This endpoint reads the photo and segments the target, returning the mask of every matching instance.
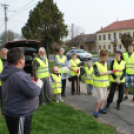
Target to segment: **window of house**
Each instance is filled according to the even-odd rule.
[[[108,49],[111,49],[111,45],[108,45]]]
[[[123,46],[119,45],[119,49],[123,48],[121,47]]]
[[[116,41],[116,33],[114,33],[114,38]]]
[[[101,35],[99,35],[99,40],[101,40]]]
[[[111,40],[111,34],[108,34],[108,40]]]
[[[103,35],[103,40],[106,40],[106,35]]]
[[[122,33],[119,33],[119,39],[121,39]]]
[[[84,46],[82,45],[80,45],[80,49],[84,49]]]
[[[104,44],[103,49],[106,49],[106,46]]]

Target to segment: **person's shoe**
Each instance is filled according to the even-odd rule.
[[[61,94],[61,96],[66,97],[66,95],[65,94]]]
[[[109,105],[111,104],[107,103],[104,109],[106,110],[111,106]]]
[[[125,95],[124,100],[127,100],[128,98],[128,96],[126,96]]]
[[[45,103],[44,102],[40,104],[43,105],[41,106],[45,107]]]
[[[99,113],[98,112],[94,112],[94,114],[93,114],[95,118],[98,118],[99,117]]]
[[[60,102],[64,102],[65,101],[61,99]]]
[[[117,108],[116,106],[117,110],[120,110],[120,104],[117,103]]]
[[[103,114],[107,114],[106,110],[104,109],[100,109],[100,111],[99,112]]]

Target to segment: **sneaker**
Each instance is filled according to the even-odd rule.
[[[106,110],[104,109],[100,109],[100,111],[99,112],[103,114],[107,114]]]
[[[98,118],[99,117],[99,113],[98,112],[94,112],[94,114],[93,114],[95,118]]]
[[[109,105],[111,104],[107,103],[104,109],[106,110],[111,106]]]
[[[61,99],[60,102],[64,102],[65,101]]]
[[[117,110],[120,110],[120,104],[117,103],[117,108],[116,106]]]
[[[128,96],[126,96],[125,95],[124,100],[127,100],[128,98]]]

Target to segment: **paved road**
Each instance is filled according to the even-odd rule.
[[[113,59],[114,58],[108,58],[107,63],[109,66],[110,64]],[[50,55],[49,58],[50,61],[54,61],[54,56],[52,55]],[[92,58],[92,60],[93,62],[98,60],[98,58]]]
[[[121,109],[120,111],[116,110],[116,102],[118,93],[116,92],[115,96],[114,101],[111,105],[109,110],[107,112],[109,113],[105,115],[100,114],[100,117],[96,120],[98,120],[105,123],[109,124],[116,127],[117,131],[118,131],[122,134],[134,134],[134,102],[132,102],[132,95],[129,95],[129,100],[125,101],[121,104]],[[63,98],[65,103],[75,108],[83,111],[87,114],[88,114],[92,115],[94,110],[95,100],[96,102],[96,97],[97,95],[95,91],[93,95],[94,96],[86,95],[85,96],[86,90],[86,85],[82,83],[81,84],[81,95],[71,95],[70,90],[70,84],[71,83],[67,82],[67,87],[66,91],[67,97]]]

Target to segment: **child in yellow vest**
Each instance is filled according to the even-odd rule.
[[[91,64],[92,64],[92,61],[88,60],[90,61],[87,61],[87,67],[84,67],[85,73],[85,83],[87,86],[87,94],[89,94],[89,95],[93,94],[93,89],[94,91],[93,86],[93,77],[92,79],[93,75],[93,68]]]
[[[59,73],[58,72],[58,67],[53,67],[53,74],[51,74],[52,86],[53,93],[55,96],[55,98],[56,102],[60,102],[59,101],[63,102],[65,100],[62,100],[61,95],[61,90],[62,86],[61,81],[61,77]]]

